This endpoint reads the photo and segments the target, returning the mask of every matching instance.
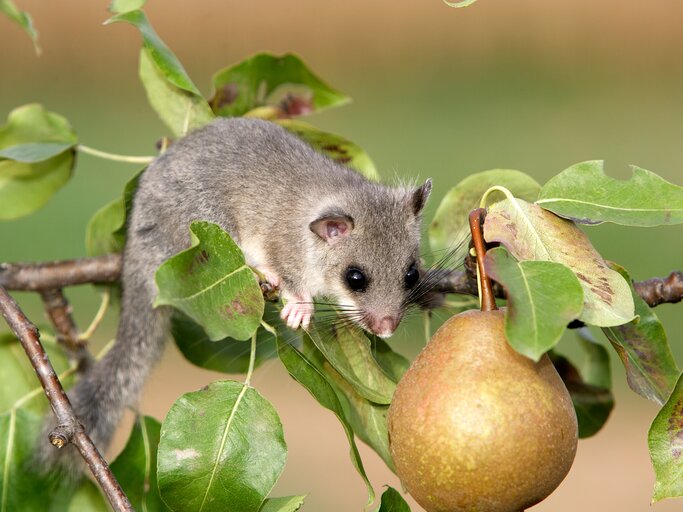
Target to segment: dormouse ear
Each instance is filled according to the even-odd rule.
[[[354,227],[353,219],[345,215],[325,215],[310,223],[309,227],[311,231],[327,242],[328,244],[332,245],[340,241],[350,235]]]
[[[420,187],[414,190],[411,197],[411,204],[413,213],[417,215],[421,212],[425,205],[430,194],[432,186],[431,178],[426,180],[424,184]]]

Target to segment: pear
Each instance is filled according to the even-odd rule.
[[[519,512],[543,500],[559,485],[569,471],[576,453],[578,430],[576,416],[569,394],[549,358],[545,354],[537,364],[510,348],[504,334],[504,310],[488,311],[468,311],[452,317],[439,329],[399,382],[388,413],[390,448],[398,476],[409,493],[429,512]]]

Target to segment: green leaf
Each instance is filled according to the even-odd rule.
[[[95,213],[87,225],[85,238],[86,252],[88,256],[98,256],[107,254],[123,252],[126,236],[126,226],[132,207],[132,201],[143,171],[143,169],[126,183],[122,197],[110,202]]]
[[[35,444],[42,423],[41,417],[22,409],[13,409],[0,416],[0,512],[44,512],[47,504],[58,500],[51,492],[50,487],[44,477],[29,472],[31,466],[29,462],[34,454]]]
[[[43,413],[47,408],[47,401],[44,396],[43,391],[32,367],[18,340],[10,333],[0,333],[0,361],[2,361],[2,370],[0,374],[0,414],[14,407],[17,401],[22,400],[22,409],[38,414]],[[69,367],[69,362],[62,350],[53,342],[41,341],[56,372],[62,375]]]
[[[121,14],[132,11],[141,9],[146,4],[146,0],[113,0],[109,7],[109,11],[114,14]]]
[[[336,326],[328,322],[317,322],[313,321],[308,333],[315,345],[335,369],[340,373],[361,396],[372,402],[380,404],[389,404],[396,386],[395,382],[388,376],[374,358],[372,353],[370,341],[360,329],[352,326]]]
[[[306,113],[344,104],[351,100],[347,96],[335,90],[318,78],[303,62],[300,58],[292,54],[277,56],[266,53],[260,53],[216,73],[213,78],[215,92],[211,102],[214,112],[221,116],[240,116],[255,108],[274,101],[278,93],[290,93],[306,105],[305,110],[289,114]]]
[[[538,197],[538,193],[541,187],[536,181],[521,171],[504,169],[494,169],[473,174],[467,177],[448,191],[437,209],[436,213],[428,231],[430,247],[435,252],[448,250],[469,234],[468,213],[478,207],[482,197],[487,190],[494,186],[503,186],[512,192],[514,196],[532,202]],[[500,192],[496,191],[490,194],[490,204],[503,199],[504,195]]]
[[[603,331],[617,352],[625,368],[628,383],[632,390],[644,397],[661,405],[666,401],[677,380],[679,372],[671,352],[664,328],[655,313],[635,291],[631,285],[632,296],[634,301],[637,318],[631,322],[620,326],[604,328]],[[611,263],[612,268],[621,274],[627,282],[631,283],[630,277],[626,270],[618,265]]]
[[[409,506],[398,491],[389,486],[386,489],[382,494],[380,507],[375,512],[410,512]]]
[[[243,254],[228,234],[215,224],[201,221],[192,223],[190,229],[197,240],[192,247],[170,258],[160,266],[155,275],[159,291],[154,306],[167,305],[175,307],[201,325],[211,340],[217,340],[228,337],[244,340],[250,338],[259,326],[264,310],[263,296],[254,274],[246,264]]]
[[[211,341],[202,328],[196,323],[186,317],[174,315],[172,319],[172,334],[178,347],[186,359],[198,366],[209,370],[235,374],[240,373],[246,373],[249,365],[251,340],[244,341],[227,338],[217,341]],[[255,367],[276,356],[277,350],[273,335],[261,327],[257,333]],[[271,304],[266,304],[264,319],[269,324],[274,325],[278,313]]]
[[[591,437],[603,428],[614,406],[614,399],[610,389],[590,384],[571,362],[565,357],[551,352],[550,356],[571,397],[578,421],[579,437],[584,438]]]
[[[389,406],[376,404],[367,400],[357,393],[351,385],[337,372],[328,364],[323,364],[322,372],[333,386],[342,405],[345,417],[356,435],[379,455],[391,470],[395,471],[393,460],[390,454],[387,416]]]
[[[291,376],[309,391],[312,396],[324,407],[333,412],[343,427],[349,443],[351,460],[354,466],[366,485],[368,494],[368,505],[372,503],[375,497],[374,490],[365,472],[361,458],[354,440],[353,430],[346,418],[340,402],[333,388],[320,371],[300,351],[278,338],[277,342],[278,354],[280,359]]]
[[[380,366],[389,377],[397,384],[410,365],[410,361],[400,354],[394,351],[384,339],[374,336],[370,336],[371,344],[371,349],[375,359]]]
[[[359,146],[341,136],[320,130],[304,122],[287,119],[275,121],[306,142],[319,152],[339,163],[355,170],[370,180],[379,181],[379,175],[369,155]]]
[[[141,80],[146,90],[149,102],[162,120],[175,136],[183,136],[191,131],[212,121],[214,117],[207,102],[202,96],[177,87],[172,83],[154,63],[147,50],[143,49],[140,55],[140,67],[139,72]]]
[[[35,163],[47,160],[64,152],[74,146],[74,143],[46,142],[31,143],[19,144],[0,150],[0,159],[5,159],[12,160],[23,163]]]
[[[613,179],[604,174],[602,160],[578,163],[572,166],[548,181],[541,190],[537,204],[561,216],[583,224],[596,224],[607,222],[630,226],[641,226],[648,227],[683,223],[683,188],[668,182],[650,171],[634,166],[632,178],[626,182]]]
[[[655,418],[649,430],[648,437],[648,443],[650,454],[656,477],[656,481],[653,496],[653,503],[665,498],[683,496],[683,373],[679,378],[670,396]]]
[[[529,261],[517,262],[502,246],[488,251],[485,258],[486,268],[490,275],[504,287],[507,293],[507,308],[505,314],[505,333],[510,344],[519,353],[537,362],[542,355],[558,343],[568,323],[580,316],[583,306],[583,291],[579,281],[572,271],[563,264],[546,261]]]
[[[147,416],[138,416],[132,432],[124,449],[110,466],[123,490],[128,497],[135,510],[154,511],[168,511],[169,509],[161,499],[157,483],[157,451],[159,443],[161,424],[154,418]]]
[[[297,495],[299,496],[294,496],[271,498],[266,499],[259,511],[260,512],[296,512],[303,505],[306,495]]]
[[[604,327],[619,325],[629,322],[634,318],[634,305],[628,284],[620,274],[610,269],[582,231],[570,221],[561,218],[537,206],[518,199],[511,200],[507,199],[489,207],[484,226],[484,235],[487,242],[501,242],[513,255],[518,261],[535,260],[561,263],[569,267],[577,276],[583,288],[584,296],[584,307],[579,319],[589,324]]]
[[[102,494],[99,487],[90,480],[85,479],[73,496],[69,503],[68,512],[110,512],[111,509]]]
[[[606,348],[595,339],[587,328],[584,327],[576,330],[579,339],[579,343],[585,354],[584,360],[579,366],[579,372],[585,382],[592,385],[606,389],[612,389],[612,384],[611,369],[609,355]]]
[[[190,131],[211,121],[214,117],[210,107],[190,78],[177,58],[159,37],[149,23],[144,13],[138,9],[113,16],[105,23],[126,22],[132,24],[140,30],[143,40],[143,46],[140,56],[140,77],[151,105],[175,136],[182,136]]]
[[[74,164],[74,146],[77,141],[76,135],[65,118],[57,114],[47,111],[39,104],[30,104],[15,109],[9,114],[7,124],[0,129],[0,220],[14,219],[29,214],[45,205],[58,189],[62,187],[70,178]]]
[[[41,50],[38,44],[38,34],[34,26],[32,18],[28,12],[20,11],[12,1],[13,0],[0,0],[0,12],[6,15],[11,20],[19,25],[31,39],[34,45],[34,49],[37,55],[40,55]]]
[[[217,381],[199,391],[183,395],[171,408],[162,426],[158,455],[158,483],[163,500],[172,510],[212,512],[257,512],[275,484],[284,467],[287,452],[280,419],[270,403],[254,389],[242,383],[231,381]]]

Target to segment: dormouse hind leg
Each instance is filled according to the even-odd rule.
[[[281,317],[290,328],[296,329],[300,326],[307,329],[314,311],[314,306],[312,296],[305,294],[293,294],[283,290],[282,297],[286,302],[281,312]]]

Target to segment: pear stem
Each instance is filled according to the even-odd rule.
[[[487,211],[483,208],[479,208],[470,212],[469,217],[469,223],[474,247],[476,254],[478,275],[480,286],[480,290],[481,311],[493,311],[497,309],[495,298],[491,282],[486,272],[484,264],[484,259],[486,251],[483,235],[483,221]]]

